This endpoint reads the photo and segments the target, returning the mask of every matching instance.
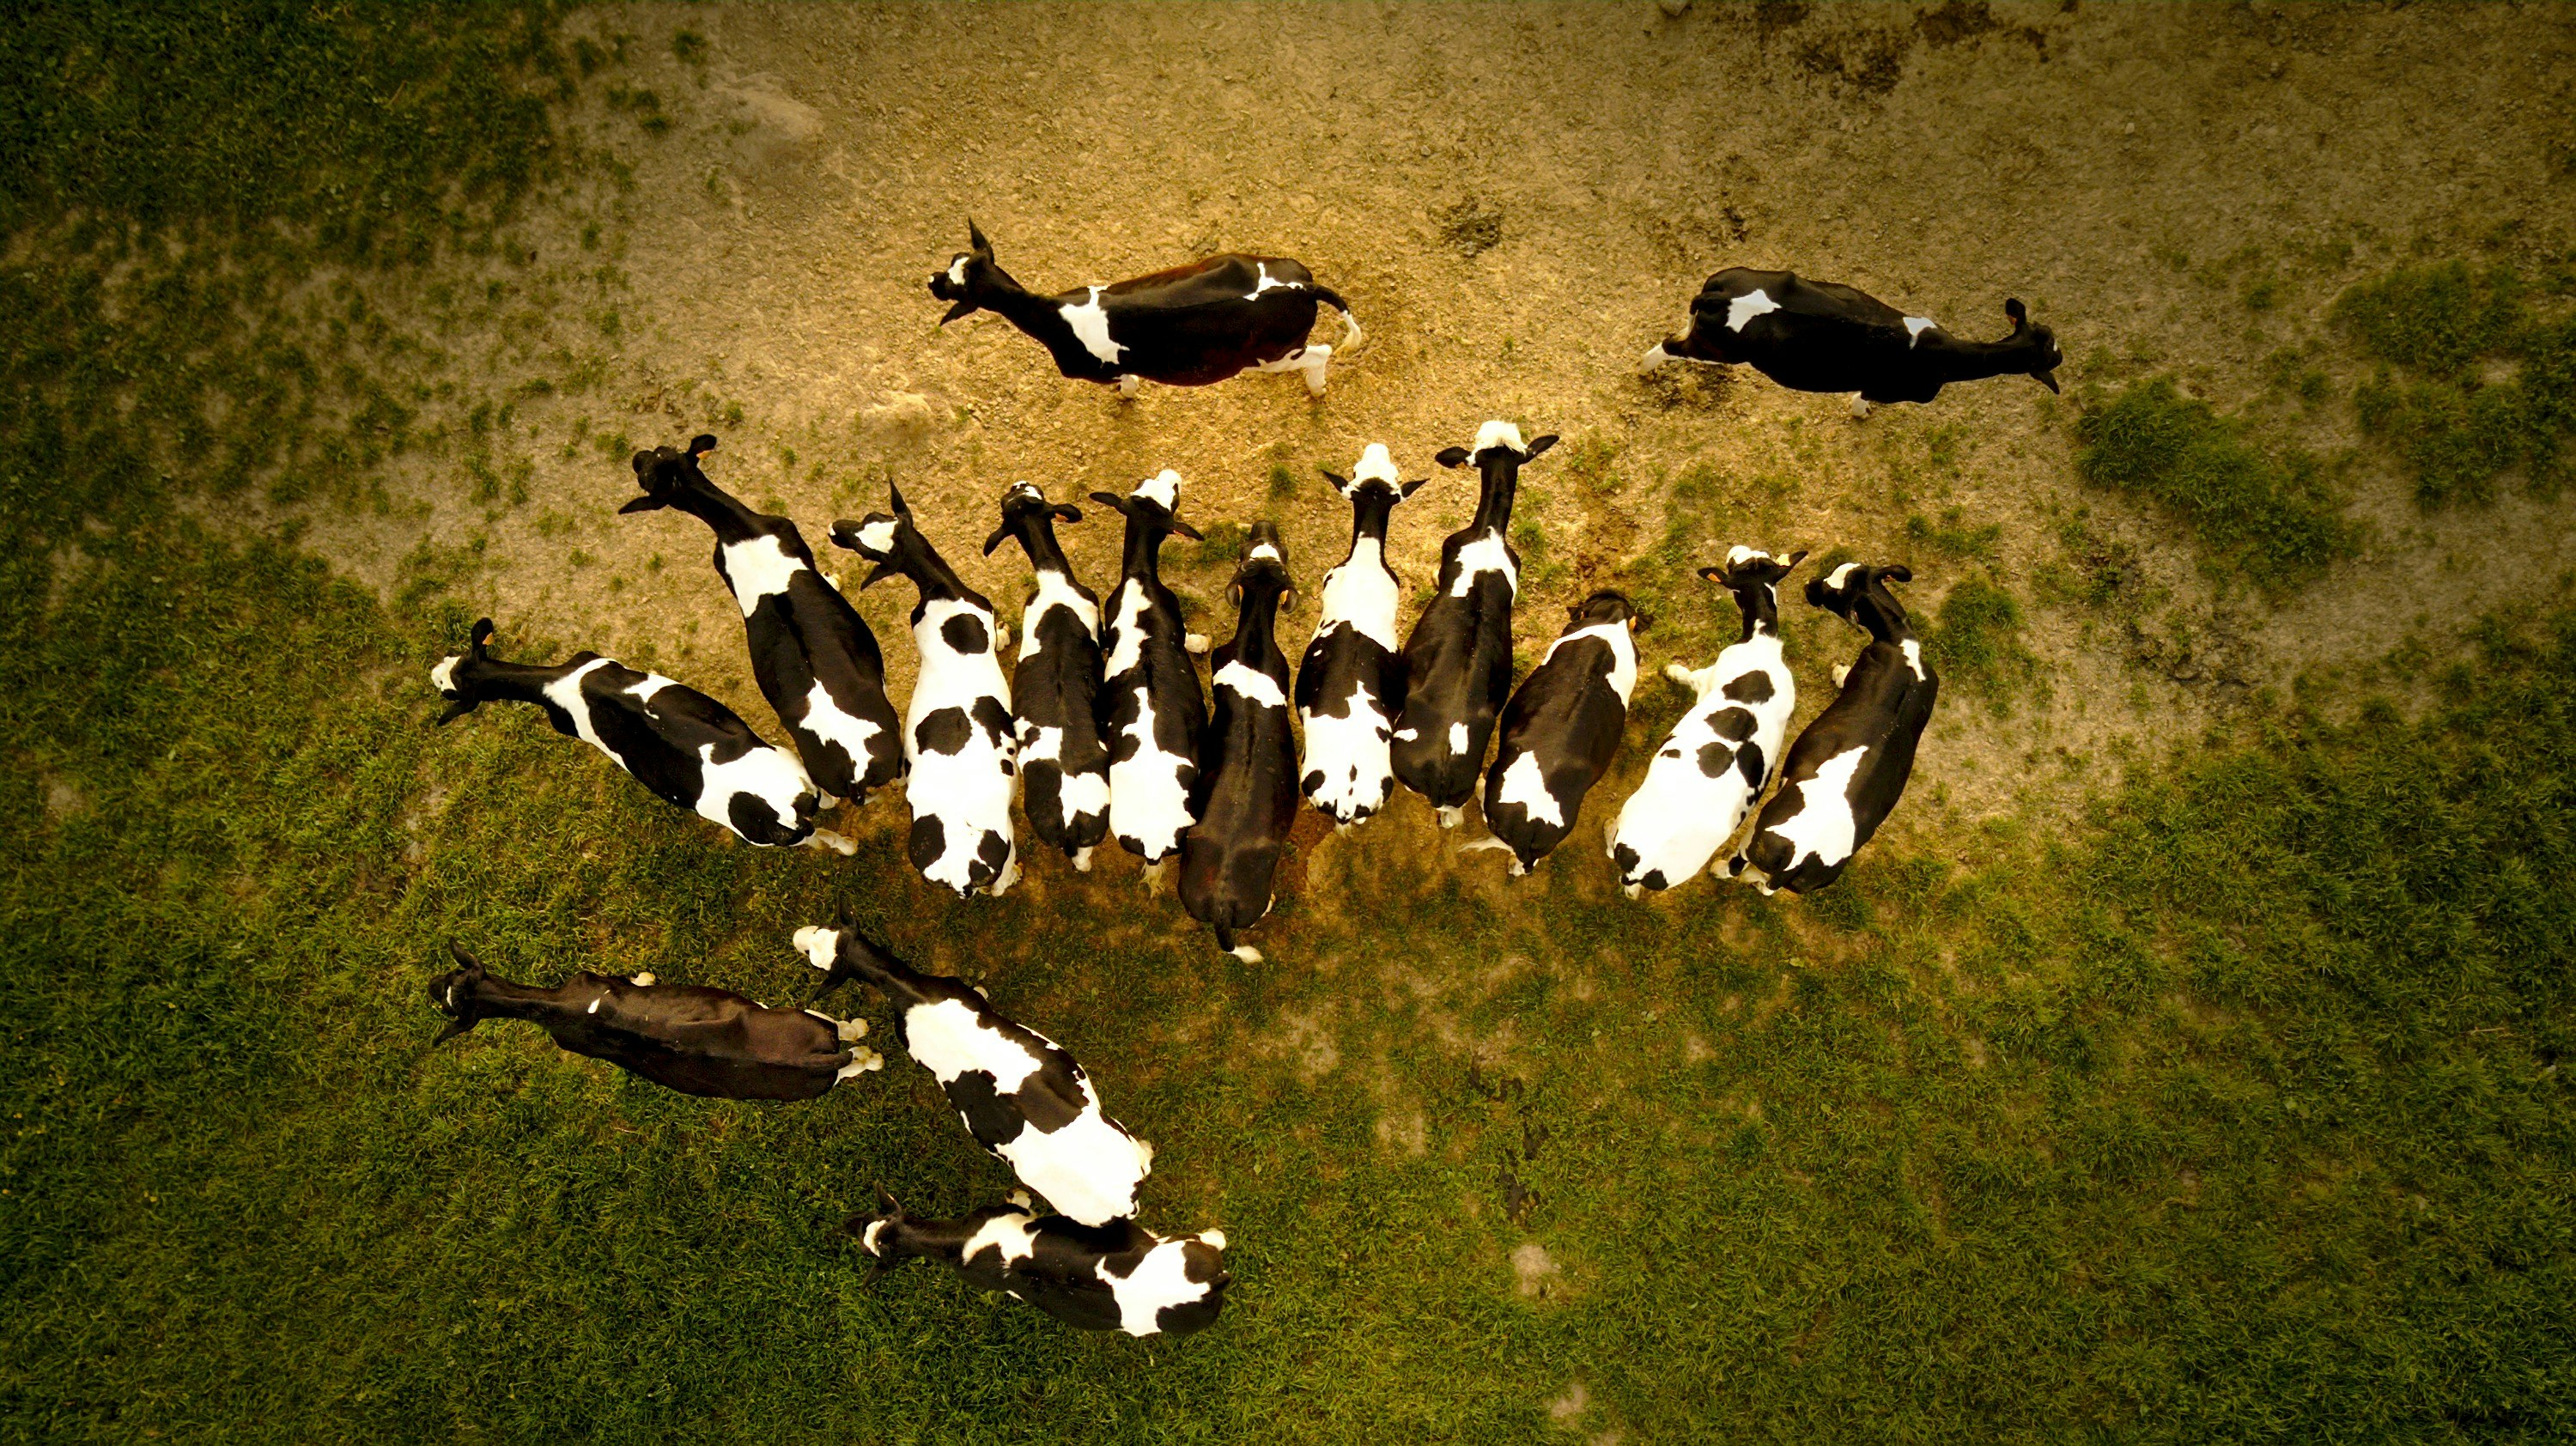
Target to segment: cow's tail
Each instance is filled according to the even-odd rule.
[[[1319,301],[1332,307],[1341,315],[1346,328],[1344,341],[1339,344],[1339,349],[1346,353],[1357,348],[1364,339],[1363,332],[1347,303],[1336,292],[1317,283],[1313,289]]]

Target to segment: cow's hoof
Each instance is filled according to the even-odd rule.
[[[1093,867],[1094,847],[1087,846],[1073,852],[1069,857],[1073,867],[1077,872],[1088,873]]]
[[[1641,883],[1632,883],[1623,884],[1623,893],[1629,900],[1636,900],[1641,899],[1644,891]]]
[[[1865,420],[1870,410],[1870,403],[1859,394],[1855,394],[1850,398],[1849,415],[1854,421]]]
[[[1193,655],[1204,655],[1210,651],[1211,646],[1210,639],[1204,634],[1191,633],[1185,635],[1183,644],[1185,651]]]
[[[1248,965],[1256,965],[1264,962],[1264,955],[1257,949],[1247,944],[1228,951],[1235,958]]]
[[[868,1032],[869,1025],[865,1018],[854,1018],[835,1022],[838,1040],[845,1043],[852,1042],[864,1037]]]
[[[1444,829],[1456,828],[1462,824],[1464,811],[1463,806],[1440,806],[1436,809],[1439,819],[1440,826]]]
[[[657,977],[653,972],[647,971],[631,975],[631,983],[640,986],[650,987],[656,983]]]

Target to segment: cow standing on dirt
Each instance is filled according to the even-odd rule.
[[[582,972],[554,988],[538,988],[491,977],[479,961],[451,941],[448,948],[459,966],[430,984],[430,1000],[452,1022],[432,1041],[434,1047],[492,1017],[537,1023],[566,1051],[607,1061],[656,1084],[695,1096],[747,1100],[803,1100],[820,1096],[851,1077],[883,1067],[882,1056],[854,1043],[867,1033],[865,1020],[839,1021],[811,1010],[773,1009],[731,991],[703,986],[659,984],[649,972],[626,978]]]
[[[1780,887],[1804,894],[1831,884],[1897,804],[1907,783],[1916,750],[1937,698],[1939,680],[1923,659],[1920,641],[1887,583],[1911,581],[1907,568],[1845,564],[1806,588],[1808,601],[1866,630],[1872,638],[1854,662],[1835,676],[1840,693],[1791,745],[1779,791],[1761,811],[1754,834],[1730,869],[1768,893]]]
[[[1275,638],[1276,614],[1293,587],[1276,526],[1264,520],[1252,524],[1231,589],[1239,603],[1238,630],[1212,657],[1213,714],[1202,750],[1190,809],[1197,819],[1182,841],[1180,894],[1187,913],[1214,928],[1219,947],[1247,963],[1260,963],[1260,951],[1236,944],[1236,934],[1266,916],[1274,901],[1275,870],[1297,810],[1297,748],[1290,721],[1288,663]]]
[[[1743,634],[1707,667],[1693,672],[1675,661],[1665,675],[1694,692],[1693,705],[1672,730],[1618,817],[1609,848],[1629,897],[1676,886],[1694,878],[1732,837],[1781,765],[1785,733],[1797,700],[1794,679],[1785,661],[1778,625],[1777,585],[1805,556],[1803,550],[1784,559],[1737,545],[1723,567],[1701,568],[1699,576],[1729,588],[1742,615]]]
[[[1107,654],[1100,715],[1110,751],[1110,829],[1124,847],[1145,860],[1149,887],[1160,890],[1164,862],[1179,850],[1182,833],[1196,820],[1190,804],[1197,793],[1199,747],[1207,725],[1206,703],[1191,654],[1206,650],[1205,638],[1186,633],[1178,600],[1159,578],[1159,547],[1170,533],[1200,541],[1197,530],[1176,517],[1180,476],[1169,469],[1141,482],[1127,498],[1096,491],[1092,499],[1126,517],[1121,578],[1107,613],[1101,641]]]
[[[854,844],[813,824],[820,802],[818,791],[794,755],[765,743],[739,716],[713,698],[657,674],[638,672],[587,650],[556,666],[510,664],[488,656],[493,620],[484,617],[472,627],[468,653],[447,657],[431,669],[430,680],[449,705],[436,720],[442,726],[490,701],[526,702],[540,707],[557,732],[590,743],[659,797],[707,818],[756,846],[781,847],[813,843],[851,855]]]
[[[1001,501],[1002,524],[985,541],[987,557],[1007,538],[1017,537],[1033,566],[1036,590],[1023,612],[1019,656],[1011,683],[1025,811],[1039,840],[1065,853],[1078,871],[1089,872],[1095,847],[1108,835],[1110,801],[1109,754],[1097,716],[1104,680],[1098,599],[1075,578],[1053,531],[1056,519],[1079,523],[1082,513],[1069,504],[1048,504],[1041,490],[1025,481],[1014,484]]]
[[[1348,478],[1322,473],[1352,506],[1352,539],[1347,557],[1323,579],[1318,625],[1296,673],[1296,705],[1304,730],[1303,795],[1345,830],[1384,807],[1395,786],[1390,744],[1405,694],[1405,670],[1395,633],[1399,583],[1384,557],[1390,512],[1424,482],[1400,483],[1386,446],[1371,442]]]
[[[882,654],[873,633],[834,586],[823,578],[793,521],[754,511],[707,479],[699,460],[718,446],[715,436],[701,434],[683,451],[668,447],[636,452],[631,463],[644,494],[620,507],[621,515],[673,507],[707,524],[716,536],[714,564],[741,609],[754,679],[772,706],[829,808],[844,798],[858,804],[905,772],[895,710],[885,691]]]
[[[1851,392],[1853,416],[1865,416],[1870,403],[1931,402],[1946,384],[2013,374],[2029,374],[2056,393],[2054,370],[2064,360],[2049,328],[2030,325],[2023,302],[2009,298],[2003,306],[2014,327],[2005,339],[1990,343],[1958,340],[1927,317],[1909,316],[1846,284],[1806,281],[1792,273],[1738,267],[1712,275],[1691,304],[1691,329],[1651,347],[1642,361],[1646,371],[1676,360],[1713,364],[1747,363],[1783,387],[1810,392]]]
[[[1224,1234],[1213,1230],[1186,1237],[1162,1238],[1123,1218],[1093,1228],[1059,1215],[1036,1215],[1024,1193],[1008,1205],[987,1206],[951,1220],[912,1217],[881,1191],[881,1213],[852,1217],[844,1226],[877,1261],[870,1277],[906,1259],[920,1257],[947,1263],[977,1289],[1005,1293],[1081,1330],[1119,1330],[1134,1336],[1187,1335],[1212,1324],[1221,1312],[1230,1277],[1223,1264]]]
[[[1049,297],[1028,292],[999,267],[983,234],[970,220],[970,247],[929,279],[933,297],[953,303],[941,319],[942,326],[982,309],[994,311],[1047,348],[1062,376],[1117,386],[1122,397],[1134,397],[1142,380],[1187,387],[1221,382],[1246,370],[1302,372],[1311,395],[1323,395],[1332,346],[1306,342],[1322,303],[1341,313],[1346,329],[1343,350],[1355,348],[1362,334],[1346,303],[1294,259],[1226,254],[1105,286],[1087,286]]]
[[[892,513],[835,523],[832,541],[874,563],[861,588],[901,574],[915,584],[919,597],[910,621],[921,664],[904,722],[904,742],[911,769],[909,858],[925,877],[965,895],[1006,893],[1018,876],[1011,805],[1015,782],[1016,733],[1009,688],[996,656],[995,614],[988,599],[964,584],[915,525],[898,489],[889,484]]]
[[[1480,501],[1468,526],[1444,540],[1437,593],[1418,619],[1405,646],[1406,694],[1399,722],[1392,735],[1391,764],[1395,777],[1435,805],[1443,827],[1456,827],[1475,789],[1495,720],[1510,694],[1512,679],[1512,614],[1517,588],[1517,556],[1506,539],[1520,468],[1554,445],[1557,437],[1545,434],[1524,446],[1517,426],[1497,419],[1481,426],[1473,448],[1451,447],[1436,455],[1442,465],[1454,468],[1473,462],[1480,470]]]
[[[826,976],[813,995],[819,1000],[844,981],[859,979],[882,991],[898,1010],[897,1036],[914,1059],[931,1071],[973,1138],[1058,1211],[1084,1225],[1099,1226],[1135,1213],[1137,1188],[1150,1171],[1153,1150],[1104,1114],[1089,1079],[1070,1055],[1044,1037],[996,1013],[980,992],[956,978],[925,974],[902,963],[851,927],[807,926],[794,933],[794,946]]]
[[[1484,793],[1485,820],[1494,837],[1478,846],[1506,847],[1513,855],[1509,872],[1517,878],[1550,853],[1573,829],[1588,791],[1607,771],[1621,739],[1638,666],[1632,633],[1645,622],[1625,594],[1603,589],[1569,610],[1568,626],[1511,699],[1501,719],[1500,740]]]

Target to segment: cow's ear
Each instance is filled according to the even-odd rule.
[[[1069,504],[1055,504],[1052,510],[1057,518],[1068,523],[1081,523],[1083,515],[1079,508]]]
[[[1538,437],[1531,441],[1523,457],[1524,462],[1534,459],[1551,448],[1559,439],[1556,434],[1547,434]]]
[[[970,249],[974,254],[988,260],[992,258],[993,253],[989,242],[970,216],[968,220],[969,227]]]
[[[1792,553],[1782,565],[1783,575],[1797,567],[1808,554],[1807,550],[1801,549]]]
[[[1718,565],[1704,566],[1697,570],[1697,575],[1703,580],[1724,585],[1727,579],[1726,570]]]
[[[1010,534],[1009,526],[1005,524],[996,528],[988,537],[983,545],[983,554],[988,558]]]
[[[1452,446],[1443,449],[1435,455],[1435,461],[1444,467],[1457,468],[1465,465],[1471,455],[1468,449],[1462,446]]]
[[[1317,471],[1340,492],[1347,493],[1351,485],[1349,478],[1319,466]]]
[[[1902,564],[1893,564],[1879,570],[1879,576],[1884,580],[1890,580],[1901,583],[1908,583],[1912,581],[1912,575],[1909,568]]]
[[[1195,527],[1175,516],[1170,523],[1172,531],[1193,541],[1204,541],[1203,535]]]
[[[699,434],[692,439],[689,445],[689,454],[693,457],[703,456],[717,449],[719,440],[712,434]]]
[[[618,509],[619,515],[631,514],[660,509],[668,505],[663,499],[647,494],[630,500]]]
[[[1398,490],[1400,499],[1409,499],[1417,490],[1426,485],[1429,479],[1427,477],[1402,483]]]
[[[1242,588],[1239,581],[1229,583],[1227,591],[1228,605],[1239,606],[1242,598]]]
[[[969,299],[961,299],[950,307],[940,320],[939,325],[943,326],[972,313],[979,309],[976,303]]]
[[[1105,491],[1096,491],[1091,494],[1091,499],[1124,515],[1128,511],[1125,500],[1116,494]]]
[[[864,591],[872,587],[885,578],[895,574],[897,570],[890,562],[879,562],[873,566],[860,585],[860,590]]]

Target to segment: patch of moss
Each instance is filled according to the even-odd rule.
[[[2357,535],[2314,457],[2294,449],[2269,450],[2250,441],[2241,422],[2220,415],[2205,402],[2180,395],[2170,378],[2156,377],[2088,407],[2078,423],[2077,469],[2085,481],[2142,498],[2188,523],[2213,560],[2270,592],[2290,587],[2357,549]]]

